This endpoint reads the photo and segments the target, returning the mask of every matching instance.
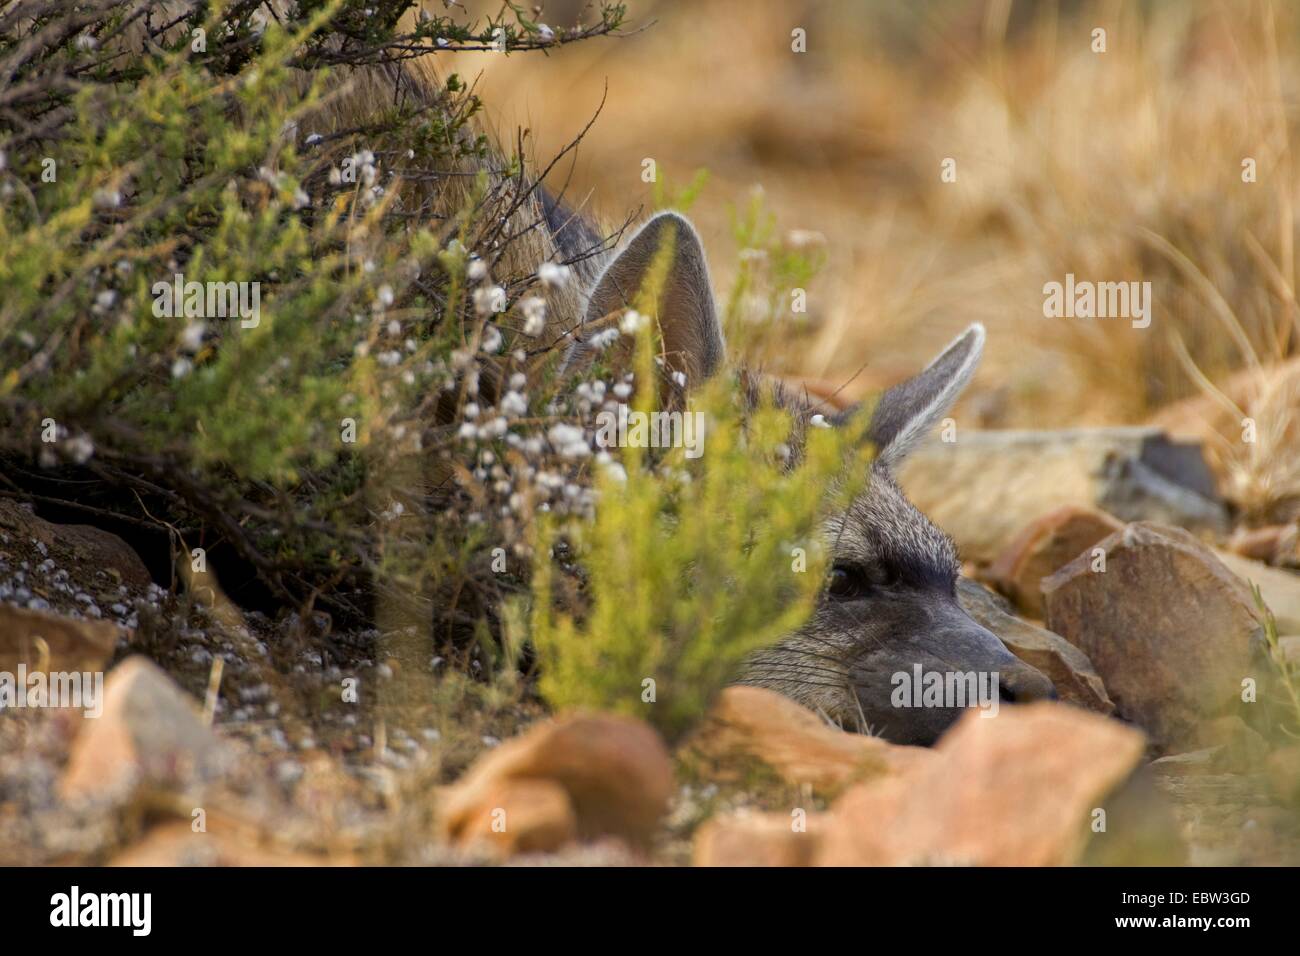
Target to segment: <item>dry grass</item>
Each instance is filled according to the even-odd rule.
[[[729,226],[731,210],[759,185],[784,226],[822,232],[828,239],[828,267],[810,292],[811,330],[756,358],[789,374],[842,382],[866,365],[847,391],[860,395],[906,376],[969,321],[982,320],[990,330],[988,358],[957,419],[987,426],[1051,426],[1144,421],[1157,409],[1245,368],[1274,365],[1293,352],[1297,332],[1293,199],[1297,183],[1290,152],[1300,68],[1300,20],[1291,5],[1262,2],[1119,3],[940,2],[916,5],[848,2],[800,6],[766,0],[714,0],[709,4],[633,3],[633,22],[658,21],[643,33],[565,51],[543,63],[486,54],[462,54],[455,68],[478,81],[499,132],[530,126],[538,155],[550,154],[591,116],[608,82],[608,105],[581,149],[567,194],[612,219],[652,203],[652,188],[639,178],[647,156],[675,183],[706,166],[713,176],[695,211],[712,252],[716,285],[725,289],[738,261]],[[1238,421],[1223,434],[1217,453],[1234,495],[1255,513],[1300,494],[1300,460],[1283,452],[1294,437],[1295,389],[1254,388],[1259,442],[1243,445]],[[1134,330],[1125,320],[1045,319],[1042,286],[1069,273],[1098,281],[1150,280],[1155,304],[1151,328]],[[791,53],[790,30],[807,29],[808,53]],[[562,23],[576,4],[551,4],[544,17]],[[957,159],[957,182],[939,181],[944,157]],[[1106,53],[1091,51],[1093,27],[1107,30]],[[1245,157],[1256,160],[1257,183],[1241,181]]]

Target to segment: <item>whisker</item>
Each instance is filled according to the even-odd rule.
[[[834,683],[809,679],[805,676],[795,674],[785,675],[777,674],[754,675],[749,681],[756,686],[766,686],[764,682],[788,684],[805,687],[823,687],[841,691],[845,690],[845,685],[841,682]]]
[[[786,661],[778,660],[764,661],[755,661],[750,669],[779,669],[832,676],[841,680],[847,680],[847,676],[843,670],[830,668],[813,663],[794,661]]]

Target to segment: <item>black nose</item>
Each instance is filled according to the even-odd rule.
[[[999,682],[1000,698],[1002,702],[1013,703],[1026,703],[1042,700],[1055,700],[1059,699],[1052,681],[1036,669],[1027,666],[1010,672],[1001,672]]]

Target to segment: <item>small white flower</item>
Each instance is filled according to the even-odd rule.
[[[538,30],[539,38],[545,43],[549,43],[553,41],[555,36],[553,29],[546,24],[542,23],[538,25]]]
[[[828,422],[822,414],[818,413],[813,415],[810,420],[810,424],[815,427],[824,428],[831,428],[832,426],[830,422]]]
[[[467,276],[472,281],[480,281],[487,277],[487,264],[480,258],[475,257],[469,263],[467,269]]]
[[[476,311],[480,315],[500,313],[505,311],[507,300],[505,289],[497,285],[481,287],[475,290],[472,297]]]
[[[194,353],[201,348],[206,328],[206,324],[200,321],[188,324],[181,333],[181,347],[185,352]]]
[[[825,246],[827,241],[825,234],[815,230],[793,229],[788,232],[786,238],[787,244],[794,249],[801,249],[811,247]]]
[[[538,269],[538,277],[545,286],[555,288],[562,287],[568,282],[572,271],[569,266],[545,261]]]
[[[499,351],[503,342],[502,336],[499,330],[494,326],[489,325],[485,328],[481,344],[481,350],[488,354],[494,354]]]
[[[647,317],[635,310],[629,309],[621,318],[619,322],[619,327],[622,333],[630,335],[634,334],[644,327],[648,321]]]
[[[85,464],[94,454],[94,444],[88,436],[82,434],[68,440],[63,445],[65,452],[72,461],[79,465]]]
[[[547,437],[552,446],[561,457],[573,459],[590,456],[590,449],[587,444],[583,430],[579,427],[563,423],[557,423],[548,430]]]
[[[522,300],[519,304],[520,308],[524,315],[525,321],[523,333],[531,337],[536,337],[544,332],[546,317],[546,301],[538,296],[531,296]]]
[[[173,362],[171,369],[171,374],[173,378],[180,379],[189,375],[193,369],[193,364],[188,358],[180,357]]]
[[[501,402],[501,411],[508,416],[519,417],[527,413],[527,398],[515,390],[511,390],[506,393]]]

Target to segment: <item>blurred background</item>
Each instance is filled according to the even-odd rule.
[[[928,2],[720,0],[689,2],[630,2],[626,36],[563,47],[548,57],[457,54],[450,67],[478,86],[490,126],[506,144],[527,127],[529,151],[543,164],[574,138],[606,102],[571,164],[567,156],[547,180],[608,226],[655,207],[655,187],[642,181],[643,159],[653,158],[669,195],[703,168],[710,176],[691,209],[707,244],[718,295],[725,297],[744,255],[731,224],[759,190],[788,243],[823,244],[825,267],[808,285],[808,311],[742,358],[857,398],[909,375],[972,320],[986,323],[990,340],[978,379],[958,410],[958,421],[991,428],[1140,422],[1179,398],[1200,399],[1191,420],[1183,405],[1165,413],[1195,431],[1226,408],[1211,382],[1239,406],[1264,401],[1272,447],[1243,450],[1219,435],[1221,465],[1265,499],[1293,498],[1297,469],[1277,444],[1293,430],[1295,383],[1261,400],[1259,379],[1232,379],[1237,369],[1276,368],[1292,354],[1295,334],[1292,137],[1300,37],[1294,5],[1263,2],[942,0]],[[1093,281],[1151,281],[1154,306],[1151,327],[1134,330],[1125,319],[1043,318],[1043,284],[1070,274]],[[537,18],[558,28],[597,18],[590,4],[549,0]],[[794,29],[806,32],[806,53],[792,52]],[[944,160],[955,160],[956,182],[940,178]],[[1242,181],[1248,159],[1256,181]]]

